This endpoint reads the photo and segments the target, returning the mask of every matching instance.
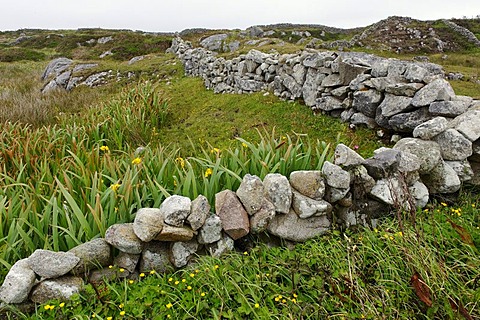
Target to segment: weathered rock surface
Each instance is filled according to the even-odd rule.
[[[199,231],[197,239],[200,244],[208,244],[213,243],[220,240],[222,236],[222,222],[219,216],[214,214],[209,216],[206,220],[204,225]]]
[[[289,181],[291,186],[297,191],[301,194],[307,197],[311,198],[315,200],[321,200],[325,193],[325,183],[321,171],[308,171],[295,171],[291,173]]]
[[[129,273],[133,273],[135,270],[139,262],[140,256],[139,254],[130,254],[122,252],[120,252],[115,258],[113,264],[128,271]]]
[[[323,234],[329,230],[330,222],[326,215],[323,215],[319,217],[312,217],[305,219],[301,219],[293,210],[286,214],[279,214],[275,216],[268,226],[267,229],[270,233],[284,239],[298,242],[302,242]]]
[[[74,254],[70,252],[56,252],[42,249],[38,249],[28,258],[28,262],[31,268],[35,273],[41,277],[46,279],[59,277],[68,273],[80,262],[80,258]]]
[[[263,203],[264,199],[264,187],[263,183],[259,177],[253,175],[247,174],[243,178],[242,182],[236,192],[237,195],[249,215],[255,214],[261,207]]]
[[[85,273],[92,269],[107,266],[111,263],[111,248],[109,244],[102,238],[98,238],[72,248],[69,252],[81,259],[77,264],[71,271],[74,274],[78,274]]]
[[[250,219],[250,231],[254,234],[259,233],[265,231],[267,227],[270,222],[276,215],[275,207],[268,199],[264,198],[262,206],[259,211],[256,212]]]
[[[439,134],[447,129],[448,121],[445,117],[436,117],[419,125],[414,129],[413,133],[413,137],[418,138],[425,140],[430,140]]]
[[[223,230],[232,238],[236,240],[248,234],[249,232],[249,223],[248,214],[234,192],[229,190],[225,190],[215,195],[215,205],[216,213],[221,219]]]
[[[159,273],[167,272],[172,269],[172,265],[170,261],[170,255],[169,246],[167,243],[158,241],[150,241],[145,247],[141,255],[139,263],[139,270],[142,272],[149,272],[153,270]]]
[[[292,198],[292,190],[289,182],[287,178],[279,174],[267,174],[264,179],[264,183],[265,197],[275,206],[275,210],[280,213],[288,213],[290,210]]]
[[[348,168],[360,165],[362,165],[364,161],[364,158],[362,157],[357,153],[345,145],[343,144],[338,144],[335,150],[334,157],[334,164],[339,166],[342,167]]]
[[[190,260],[197,251],[199,247],[198,241],[192,240],[188,242],[177,242],[172,245],[172,254],[171,259],[174,266],[178,268],[182,267],[188,264]]]
[[[393,148],[403,151],[406,151],[415,155],[420,159],[421,163],[419,171],[420,174],[427,174],[435,167],[440,163],[441,159],[441,154],[440,147],[437,142],[431,141],[427,141],[419,139],[413,138],[404,138],[397,142]]]
[[[143,208],[137,211],[133,224],[133,228],[134,232],[138,238],[145,242],[148,242],[152,240],[162,231],[164,224],[164,217],[161,210],[157,208]]]
[[[455,93],[450,85],[446,80],[442,79],[437,79],[427,84],[424,88],[423,86],[414,96],[412,101],[412,105],[416,107],[428,106],[435,101],[448,101],[455,97]]]
[[[442,160],[429,172],[429,174],[422,177],[423,181],[428,188],[431,193],[451,193],[455,192],[459,190],[461,185],[461,181],[455,171]]]
[[[164,200],[160,207],[160,211],[164,218],[164,222],[172,226],[181,227],[184,223],[185,219],[190,215],[191,207],[191,200],[187,197],[176,195],[174,195],[169,197]]]
[[[106,231],[105,235],[105,239],[107,242],[121,251],[132,254],[141,254],[143,247],[143,243],[136,235],[133,229],[133,223],[126,223],[124,224],[115,224],[109,227]]]
[[[334,188],[343,189],[348,189],[350,185],[350,177],[349,173],[341,168],[341,167],[331,163],[329,161],[325,161],[322,168],[322,172],[325,178],[327,185]]]
[[[207,249],[211,256],[215,257],[219,257],[225,253],[229,252],[233,250],[234,250],[234,240],[227,235],[224,234],[220,240],[212,244],[207,244]]]
[[[200,194],[196,199],[192,201],[191,206],[191,214],[186,218],[191,227],[193,231],[200,229],[204,224],[210,212],[211,207],[206,197]]]
[[[332,205],[326,201],[322,200],[315,200],[299,193],[294,190],[293,195],[292,209],[297,213],[300,218],[304,219],[309,218],[313,216],[320,216],[332,213]]]
[[[22,303],[26,301],[28,297],[30,292],[34,285],[36,280],[36,276],[34,272],[31,268],[29,264],[28,259],[23,259],[17,261],[11,268],[6,276],[0,289],[0,300],[8,304],[15,304]]]
[[[38,285],[33,288],[30,298],[33,302],[41,304],[45,303],[50,300],[54,299],[64,301],[69,300],[74,294],[78,294],[82,291],[84,284],[83,279],[79,277],[70,276],[66,276],[60,278],[42,281]]]
[[[472,146],[472,142],[466,138],[460,133],[454,129],[448,129],[443,132],[436,136],[435,136],[434,140],[439,144],[442,157],[445,160],[457,161],[461,161],[466,159],[472,155],[473,151]]]

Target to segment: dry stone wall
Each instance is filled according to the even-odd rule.
[[[104,236],[78,246],[68,252],[36,251],[29,257],[14,264],[0,287],[0,300],[7,304],[28,302],[43,303],[50,299],[69,299],[73,294],[81,291],[86,280],[92,283],[123,277],[138,277],[141,272],[164,272],[189,265],[200,254],[220,255],[235,248],[235,242],[253,234],[267,234],[287,241],[302,242],[328,232],[334,224],[346,227],[358,225],[375,225],[378,218],[390,214],[393,210],[414,210],[426,206],[430,194],[457,192],[463,183],[480,184],[480,105],[471,98],[456,96],[449,84],[443,78],[441,66],[380,58],[368,54],[307,51],[291,55],[266,54],[253,50],[247,54],[231,60],[219,59],[211,52],[191,46],[177,38],[170,49],[184,62],[186,74],[203,77],[207,87],[219,92],[240,93],[268,90],[285,99],[303,99],[308,107],[337,116],[356,125],[363,124],[403,133],[406,137],[397,142],[393,148],[379,148],[371,158],[365,159],[342,143],[336,147],[333,162],[325,162],[321,171],[295,171],[288,177],[278,174],[269,174],[263,179],[247,173],[237,190],[225,190],[216,194],[214,207],[201,195],[194,200],[178,195],[169,196],[158,208],[142,208],[135,215],[134,222],[111,225]]]

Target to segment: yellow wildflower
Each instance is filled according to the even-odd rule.
[[[115,183],[116,184],[112,184],[110,187],[114,192],[118,192],[116,191],[120,188],[121,184]]]
[[[176,280],[174,284],[177,285],[180,283],[178,280],[177,281]]]
[[[190,277],[193,277],[191,278],[195,277],[195,274],[194,273],[190,273]]]
[[[105,145],[102,145],[100,148],[100,150],[104,152],[108,152],[109,151],[109,147]]]
[[[119,271],[120,272],[122,273],[126,270],[124,268],[120,268]]]
[[[248,146],[246,143],[242,142],[242,146],[245,148],[249,147]]]
[[[133,284],[134,282],[134,280],[129,280],[129,284]]]
[[[257,303],[255,303],[254,307],[257,308],[259,308],[261,306]]]
[[[155,270],[151,270],[150,273],[152,275],[156,273]]]
[[[168,303],[166,306],[168,310],[169,309],[173,307],[172,303]]]
[[[187,286],[187,290],[192,290],[192,287],[191,286]]]
[[[213,170],[210,168],[208,168],[205,172],[204,176],[206,177],[204,178],[208,178],[209,176],[213,174]]]
[[[119,314],[121,315],[119,316],[124,316],[125,315],[125,311],[121,311]]]
[[[124,308],[124,304],[122,302],[119,306],[120,309],[123,309]]]
[[[185,283],[186,281],[186,279],[182,279],[182,283]]]
[[[110,316],[105,319],[107,320],[112,320],[114,318]]]
[[[65,306],[65,303],[63,302],[59,304],[59,307],[62,308]]]
[[[441,204],[442,206],[447,207],[448,206],[445,202],[441,202]]]
[[[141,164],[142,160],[142,159],[138,157],[132,160],[132,164],[137,165]]]
[[[185,160],[183,158],[179,157],[178,156],[175,160],[175,164],[176,163],[180,165],[182,169],[185,167]]]
[[[401,231],[397,233],[398,236],[403,237],[403,231],[402,233]]]
[[[142,274],[141,272],[139,276],[141,277],[145,277],[145,273],[142,272]]]
[[[108,268],[111,269],[114,267],[111,265],[109,265]]]
[[[291,302],[296,303],[296,299],[294,297],[293,299],[292,297]]]
[[[246,251],[242,254],[247,255],[248,255],[248,252]]]
[[[203,291],[200,295],[202,296],[200,297],[203,297],[207,294],[204,292]]]
[[[217,148],[213,148],[213,149],[209,151],[213,154],[214,153],[219,154],[221,150]]]
[[[169,278],[168,281],[168,282],[172,282],[173,280],[173,278]]]
[[[219,265],[215,265],[214,268],[215,270],[219,268]]]

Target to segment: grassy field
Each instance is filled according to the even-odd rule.
[[[337,119],[315,114],[301,103],[281,101],[272,95],[216,95],[204,89],[201,79],[183,77],[182,65],[171,56],[145,49],[146,59],[129,67],[125,57],[99,61],[98,71],[110,69],[122,73],[135,72],[135,78],[95,89],[80,88],[69,93],[58,92],[45,96],[40,94],[40,75],[47,61],[0,62],[0,260],[0,280],[4,277],[10,266],[36,249],[67,250],[83,242],[99,236],[113,223],[130,221],[138,208],[157,207],[169,194],[181,194],[192,198],[203,193],[212,203],[216,192],[227,188],[235,190],[244,174],[249,173],[263,177],[272,171],[287,175],[294,170],[319,169],[339,142],[358,147],[358,152],[367,157],[386,142],[377,140],[374,132],[361,128],[353,130]],[[387,218],[376,228],[338,231],[289,249],[259,245],[254,237],[239,245],[238,251],[220,260],[207,257],[199,258],[198,264],[187,269],[165,274],[147,273],[138,279],[105,284],[104,288],[87,287],[86,292],[69,302],[52,301],[25,312],[14,308],[0,317],[42,319],[133,319],[137,318],[208,319],[433,319],[479,318],[480,284],[480,216],[477,209],[480,203],[477,189],[464,189],[457,199],[437,199],[415,217],[405,214],[402,229],[396,219]],[[477,52],[449,53],[447,71],[465,73],[469,81],[451,82],[457,93],[480,97],[480,89],[473,80],[479,75],[480,57]],[[73,50],[81,57],[93,57],[85,47]],[[53,47],[39,50],[47,57],[55,56],[57,51]],[[445,62],[440,56],[430,55],[431,61]]]

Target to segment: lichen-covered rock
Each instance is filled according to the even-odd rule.
[[[186,218],[191,227],[193,231],[200,229],[204,224],[210,212],[211,207],[206,197],[200,194],[196,199],[192,201],[191,208],[191,214]]]
[[[256,213],[261,207],[263,203],[264,195],[264,187],[263,183],[260,178],[254,175],[246,174],[243,178],[242,182],[236,192],[238,197],[242,203],[245,209],[250,216]]]
[[[80,274],[85,273],[92,269],[107,266],[111,263],[111,248],[109,244],[102,238],[97,238],[73,248],[68,252],[72,253],[80,259],[79,263],[70,271],[74,274]]]
[[[268,225],[267,229],[270,233],[283,239],[299,242],[303,242],[325,233],[330,229],[331,224],[327,216],[323,215],[318,217],[311,217],[306,219],[302,219],[292,210],[285,214],[277,214]]]
[[[448,129],[434,137],[434,141],[438,143],[440,147],[442,158],[445,160],[457,161],[461,161],[466,159],[472,155],[473,151],[472,146],[472,142],[466,138],[460,133],[454,129]]]
[[[437,142],[432,141],[428,141],[415,138],[404,138],[397,142],[393,148],[403,151],[406,151],[413,154],[419,158],[421,162],[419,173],[422,174],[427,174],[435,167],[439,164],[442,158],[441,157],[440,147]]]
[[[414,108],[411,104],[412,98],[403,96],[397,96],[389,93],[388,92],[379,107],[381,111],[383,117],[390,117],[395,115],[401,113],[411,110]]]
[[[47,279],[52,278],[56,278],[66,274],[72,270],[79,262],[81,259],[74,254],[70,252],[56,252],[42,249],[38,249],[28,258],[28,262],[32,270],[38,275],[43,278]]]
[[[109,227],[106,231],[105,236],[105,240],[110,244],[121,251],[132,254],[141,254],[143,247],[143,243],[136,235],[133,229],[133,223],[126,223],[124,224],[115,224]]]
[[[432,115],[450,117],[455,117],[466,112],[470,104],[468,101],[455,100],[453,101],[436,101],[431,103],[429,107],[429,111]]]
[[[349,173],[341,168],[341,167],[331,163],[329,161],[325,161],[322,168],[322,172],[326,180],[327,185],[334,188],[343,189],[348,189],[350,185],[350,177]]]
[[[52,279],[43,281],[34,287],[31,293],[30,298],[33,302],[40,304],[46,303],[48,301],[53,299],[63,301],[69,300],[74,294],[78,294],[82,291],[84,284],[83,280],[79,277],[69,276],[66,276],[55,279]]]
[[[220,240],[222,236],[222,222],[219,216],[212,214],[206,220],[203,226],[199,231],[197,239],[200,244],[208,244],[213,243]]]
[[[142,272],[149,272],[153,270],[159,273],[163,273],[169,271],[173,269],[172,265],[170,261],[170,255],[169,244],[164,242],[156,241],[152,241],[147,243],[141,255],[139,263],[139,270]]]
[[[157,208],[143,208],[137,211],[133,224],[133,229],[138,238],[145,242],[148,242],[152,240],[162,231],[164,224],[164,217],[161,210]]]
[[[289,181],[291,186],[301,194],[315,200],[321,200],[325,193],[325,183],[321,173],[321,171],[308,171],[295,171],[291,173]]]
[[[357,153],[345,145],[340,143],[341,144],[338,144],[335,150],[334,157],[334,164],[339,166],[342,167],[348,168],[360,165],[362,165],[365,160]]]
[[[120,252],[115,258],[113,264],[119,268],[122,268],[126,270],[130,273],[134,272],[136,268],[140,258],[140,254],[130,254],[122,252]]]
[[[292,198],[292,190],[288,179],[280,174],[267,174],[264,180],[265,196],[269,201],[273,203],[276,211],[282,213],[286,213],[290,211],[291,204]]]
[[[227,235],[223,234],[221,239],[213,244],[209,244],[207,245],[207,249],[211,256],[218,258],[219,257],[225,253],[229,252],[233,250],[234,250],[234,240]]]
[[[412,105],[416,107],[429,106],[432,102],[437,101],[448,101],[455,97],[455,94],[450,84],[444,79],[436,79],[429,83],[424,87],[419,90],[414,96],[412,101]]]
[[[262,206],[259,211],[256,212],[250,219],[250,233],[256,234],[265,231],[270,221],[274,218],[276,214],[275,207],[270,201],[265,198],[264,197]]]
[[[424,85],[420,83],[396,83],[394,84],[387,84],[385,88],[385,92],[398,96],[400,96],[413,97],[417,91],[423,87]]]
[[[468,139],[473,142],[480,138],[480,110],[472,109],[457,117],[449,123],[449,127],[455,129],[464,135]]]
[[[455,171],[442,160],[429,172],[429,174],[422,177],[425,184],[429,190],[431,194],[440,193],[453,193],[459,190],[461,185],[460,179]]]
[[[34,272],[31,268],[29,264],[28,259],[21,259],[16,262],[11,268],[7,274],[0,289],[0,300],[8,304],[15,304],[22,303],[26,301],[30,292],[34,285],[36,280],[36,276]]]
[[[376,199],[386,204],[396,206],[403,206],[405,205],[404,201],[406,197],[404,193],[403,186],[402,182],[395,177],[389,177],[391,178],[382,179],[378,180],[373,188],[370,192],[370,195]]]
[[[394,130],[398,132],[411,132],[419,125],[427,121],[432,119],[432,115],[428,112],[428,108],[421,108],[414,111],[405,113],[400,113],[393,116],[388,120],[388,125]]]
[[[448,121],[445,117],[436,117],[419,125],[413,130],[413,137],[418,138],[425,140],[430,140],[439,134],[447,129]]]
[[[470,164],[467,160],[462,160],[464,161],[445,161],[445,164],[451,167],[457,174],[461,182],[464,182],[469,181],[473,178],[474,174],[474,173]]]
[[[364,91],[355,91],[353,95],[353,108],[365,115],[372,118],[375,117],[376,110],[382,100],[383,96],[381,93],[376,90],[368,90]]]
[[[422,182],[418,181],[408,188],[410,194],[413,198],[415,202],[416,206],[416,208],[424,208],[427,204],[429,199],[429,195],[428,188]]]
[[[224,231],[232,238],[236,240],[248,234],[249,232],[249,219],[246,211],[234,192],[230,190],[225,190],[215,195],[215,204],[216,214],[220,217]]]
[[[189,215],[191,211],[191,200],[187,197],[176,195],[174,195],[169,197],[164,200],[160,207],[161,213],[164,217],[164,222],[170,225],[179,227],[183,225],[185,220]]]
[[[188,264],[193,255],[196,253],[199,248],[199,244],[196,240],[192,240],[188,242],[177,242],[172,245],[172,254],[171,258],[172,262],[175,267],[180,268]]]
[[[315,200],[311,198],[305,196],[295,191],[294,190],[293,195],[292,209],[297,213],[300,218],[304,219],[309,218],[313,216],[318,216],[325,215],[331,213],[333,208],[331,204],[326,201],[322,200]]]
[[[367,170],[369,175],[376,179],[382,179],[395,174],[398,169],[399,164],[401,156],[401,151],[392,149],[386,150],[376,154],[372,157],[365,160],[364,165]]]

